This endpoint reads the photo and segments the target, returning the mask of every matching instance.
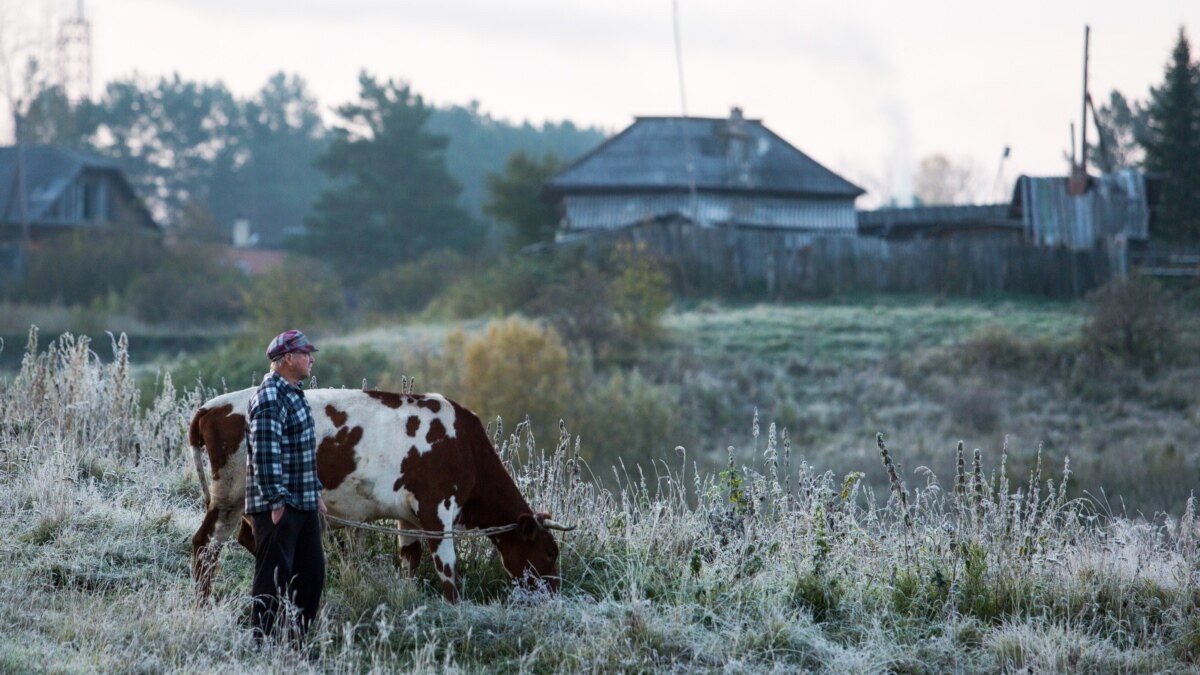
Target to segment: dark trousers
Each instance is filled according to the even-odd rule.
[[[272,522],[270,512],[252,514],[255,543],[255,570],[251,592],[253,599],[251,623],[255,639],[259,641],[280,631],[279,635],[295,641],[301,640],[316,616],[325,582],[325,559],[322,546],[320,523],[317,511],[302,511],[286,506],[278,525]],[[285,598],[299,610],[300,617],[286,617],[284,626],[276,626],[281,618],[281,598]]]

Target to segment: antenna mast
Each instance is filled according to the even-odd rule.
[[[1089,98],[1088,85],[1088,67],[1090,26],[1085,25],[1084,55],[1083,64],[1083,94],[1081,108],[1081,136],[1080,163],[1072,165],[1072,171],[1068,181],[1068,193],[1073,196],[1080,196],[1086,193],[1088,187],[1087,164],[1087,107]]]
[[[75,15],[64,19],[60,22],[56,50],[59,84],[70,101],[77,102],[90,99],[92,92],[92,66],[91,25],[85,14],[84,7],[84,0],[77,0]]]

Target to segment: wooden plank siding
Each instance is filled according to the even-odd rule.
[[[622,240],[644,244],[648,252],[661,258],[680,291],[687,295],[719,294],[787,299],[864,292],[904,292],[980,296],[1013,293],[1062,298],[1080,297],[1119,273],[1119,262],[1103,244],[1084,250],[1040,247],[1014,242],[1008,236],[904,241],[900,242],[864,237],[802,235],[765,230],[697,227],[685,224],[666,223],[633,227],[611,232],[598,232],[578,242],[597,251]]]

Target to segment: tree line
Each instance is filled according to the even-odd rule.
[[[1089,147],[1089,164],[1098,171],[1109,172],[1124,168],[1140,168],[1162,179],[1162,193],[1158,204],[1155,225],[1155,237],[1169,242],[1200,243],[1200,61],[1193,58],[1191,45],[1183,28],[1181,28],[1159,85],[1151,88],[1146,101],[1132,101],[1115,89],[1106,101],[1095,110],[1099,128],[1098,141]]]
[[[252,95],[238,98],[222,83],[197,82],[174,75],[153,80],[133,76],[108,83],[98,99],[73,103],[58,87],[46,86],[33,95],[23,114],[22,140],[93,152],[117,161],[159,221],[182,237],[198,240],[227,240],[234,220],[247,219],[261,244],[320,256],[351,286],[384,268],[442,249],[470,251],[486,246],[517,246],[552,234],[556,215],[535,197],[541,182],[565,163],[603,140],[604,132],[570,123],[516,124],[491,117],[475,101],[465,106],[433,107],[405,83],[364,73],[360,74],[358,98],[337,107],[331,124],[322,119],[322,107],[301,76],[277,73]]]

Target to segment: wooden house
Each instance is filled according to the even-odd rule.
[[[740,109],[734,108],[729,118],[638,117],[633,124],[554,176],[543,188],[542,197],[558,205],[563,235],[569,237],[651,223],[680,222],[698,226],[783,231],[794,233],[855,236],[857,226],[854,202],[865,191],[828,169],[767,128],[760,120],[744,118]]]

